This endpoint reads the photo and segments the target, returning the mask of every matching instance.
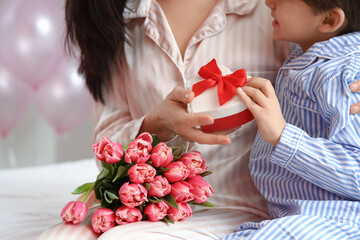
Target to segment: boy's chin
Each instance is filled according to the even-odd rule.
[[[281,35],[275,32],[273,32],[273,40],[282,41],[283,40],[287,40],[285,39],[280,36]]]

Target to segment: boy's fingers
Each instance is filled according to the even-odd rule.
[[[240,99],[250,111],[255,111],[256,107],[258,107],[258,105],[252,100],[251,96],[249,96],[242,88],[238,88],[236,89],[236,93],[240,98]]]
[[[262,107],[263,107],[267,99],[267,95],[266,97],[259,89],[248,86],[244,86],[242,89],[247,96],[253,101],[255,105]]]
[[[271,97],[276,94],[275,93],[274,89],[271,82],[267,79],[255,77],[253,78],[251,78],[250,81],[247,82],[245,86],[248,86],[259,89],[266,97]]]

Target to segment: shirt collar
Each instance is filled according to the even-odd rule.
[[[319,58],[328,59],[333,59],[346,56],[351,54],[355,52],[360,52],[360,32],[354,32],[335,37],[330,39],[326,41],[318,42],[311,46],[303,55],[300,46],[296,48],[285,62],[284,65],[285,68],[289,67],[292,68],[303,68],[309,65],[314,61]]]
[[[149,15],[150,7],[153,1],[156,1],[154,0],[130,0],[126,2],[126,7],[124,11],[124,19],[127,20],[138,18],[146,17]],[[255,8],[259,1],[260,0],[220,0],[221,3],[222,1],[224,11],[227,15],[232,13],[240,15],[245,15],[251,13]]]

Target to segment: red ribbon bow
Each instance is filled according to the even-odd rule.
[[[193,85],[192,91],[195,93],[195,97],[199,95],[206,90],[214,86],[218,85],[218,97],[220,106],[227,102],[227,101],[231,100],[235,93],[236,88],[244,86],[247,80],[247,77],[245,69],[241,69],[234,72],[234,73],[223,76],[221,71],[218,66],[215,59],[213,59],[206,65],[200,68],[198,73],[201,77],[205,79],[205,80],[199,82]]]

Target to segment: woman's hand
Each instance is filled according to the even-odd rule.
[[[360,80],[357,81],[350,84],[350,90],[353,92],[360,92]],[[359,114],[360,112],[360,103],[356,103],[352,105],[350,109],[350,113],[353,114]]]
[[[270,81],[266,79],[260,78],[253,78],[247,82],[245,86],[236,90],[237,94],[252,113],[257,123],[258,128],[263,139],[268,142],[276,146],[280,140],[281,135],[286,123],[283,117],[280,106],[273,87]]]
[[[177,135],[181,136],[184,140],[195,142],[202,144],[219,144],[223,145],[230,144],[231,140],[228,136],[216,134],[208,134],[201,131],[197,126],[211,124],[215,121],[210,116],[200,115],[192,115],[187,112],[187,104],[191,102],[194,98],[194,94],[192,91],[184,89],[180,87],[176,87],[164,100],[164,101],[157,106],[147,114],[140,129],[140,133],[145,131],[156,134],[163,141],[170,140],[173,136]]]

